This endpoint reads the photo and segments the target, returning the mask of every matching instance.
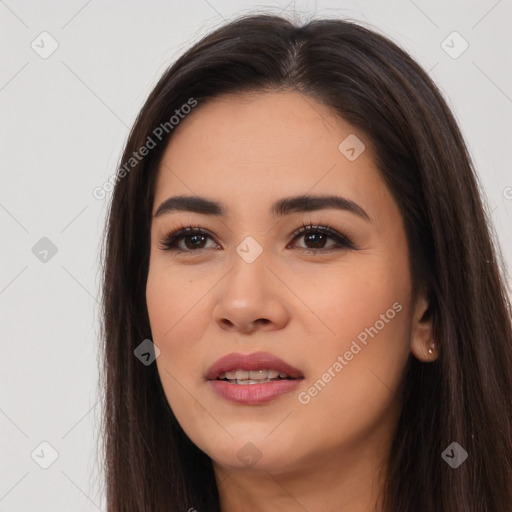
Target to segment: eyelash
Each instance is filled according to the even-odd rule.
[[[311,223],[307,224],[303,223],[301,227],[296,230],[291,234],[293,242],[302,235],[319,232],[326,235],[338,243],[340,247],[333,247],[325,249],[310,249],[300,248],[303,252],[310,253],[329,252],[335,250],[339,250],[356,249],[352,241],[329,226],[315,225]],[[188,227],[181,225],[180,227],[170,232],[159,245],[160,250],[171,251],[178,253],[187,253],[200,252],[207,249],[203,248],[193,250],[189,249],[182,249],[176,248],[175,243],[185,238],[197,235],[201,235],[209,237],[213,239],[212,235],[209,231],[199,227],[188,226]]]

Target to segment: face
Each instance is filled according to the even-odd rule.
[[[370,140],[317,101],[294,92],[225,96],[200,105],[180,124],[166,148],[156,182],[151,233],[151,253],[146,295],[153,341],[160,351],[156,364],[169,405],[189,438],[213,459],[216,468],[267,470],[273,473],[306,470],[333,462],[386,453],[399,411],[398,390],[408,356],[416,343],[418,302],[413,302],[407,242],[402,218],[375,165]],[[212,205],[176,203],[158,207],[174,196],[200,197],[218,203],[220,214]],[[274,203],[298,196],[336,196],[341,202],[291,201],[274,209]],[[232,353],[249,359],[232,358],[210,371],[215,362]],[[227,371],[228,382],[215,379],[220,370]],[[189,230],[173,239],[168,235],[184,227]],[[259,378],[270,378],[271,382],[251,383]],[[228,370],[253,370],[234,374]]]

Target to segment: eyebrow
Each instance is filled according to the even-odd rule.
[[[350,212],[371,223],[371,219],[364,209],[356,203],[346,198],[334,195],[299,195],[278,200],[271,206],[271,214],[275,217],[282,217],[297,212],[302,212],[326,209],[336,209]],[[191,196],[183,195],[170,197],[160,204],[154,216],[159,217],[167,213],[178,211],[184,211],[207,215],[222,216],[227,216],[228,210],[222,203],[200,196]]]

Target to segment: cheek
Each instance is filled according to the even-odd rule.
[[[299,281],[294,289],[299,297],[307,297],[312,314],[310,324],[320,325],[318,332],[323,332],[312,344],[312,336],[304,336],[299,349],[302,353],[311,355],[308,359],[308,387],[301,401],[312,416],[321,415],[332,428],[331,432],[334,436],[338,428],[345,424],[346,431],[353,430],[355,420],[363,430],[386,412],[397,401],[397,391],[410,350],[410,291],[408,274],[391,263],[381,260],[359,267],[339,268],[327,277],[320,269],[317,276],[311,273]]]
[[[146,288],[146,300],[152,333],[153,337],[157,340],[162,340],[167,332],[171,329],[179,313],[180,304],[176,297],[179,287],[169,276],[164,273],[152,269],[149,273]]]
[[[192,322],[191,319],[196,317],[202,306],[200,299],[209,284],[194,280],[188,272],[180,272],[161,263],[157,262],[150,267],[146,288],[146,300],[152,333],[154,340],[158,340],[165,346],[169,345],[175,339],[187,340],[187,335],[183,333],[198,325],[196,321]]]
[[[179,273],[153,266],[150,270],[146,287],[146,299],[153,343],[158,347],[160,353],[156,360],[159,375],[170,406],[174,410],[182,400],[182,394],[183,388],[188,389],[192,378],[197,376],[190,370],[198,368],[197,355],[192,351],[193,340],[198,338],[198,332],[201,328],[197,320],[204,317],[205,312],[201,313],[201,303],[197,304],[195,297],[194,289]]]
[[[406,310],[409,299],[410,285],[407,273],[389,258],[377,254],[357,257],[336,265],[331,265],[327,270],[324,265],[296,264],[286,280],[293,293],[288,300],[293,302],[298,321],[307,329],[303,341],[310,344],[315,339],[307,334],[321,336],[323,348],[342,349],[345,344],[360,334],[364,342],[365,328],[369,328],[378,322],[377,329],[382,333],[396,330],[402,319],[407,316]]]
[[[150,267],[146,288],[146,300],[151,329],[152,340],[161,351],[157,361],[160,370],[164,368],[172,375],[178,377],[180,381],[192,381],[202,374],[202,365],[201,342],[211,320],[211,313],[208,298],[205,294],[215,285],[215,279],[211,272],[206,271],[199,273],[191,267],[183,269],[171,268],[167,262],[157,261]]]
[[[194,349],[194,340],[200,339],[199,332],[204,329],[199,320],[208,318],[199,299],[202,294],[198,286],[193,284],[189,278],[181,273],[164,268],[153,266],[149,273],[146,288],[146,299],[153,341],[160,351],[156,364],[166,398],[175,415],[185,422],[201,416],[201,411],[196,401],[191,399],[189,393],[193,390],[201,370],[198,360],[198,353]]]

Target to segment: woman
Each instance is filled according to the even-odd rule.
[[[317,20],[299,27],[280,17],[259,15],[240,18],[213,32],[187,51],[161,78],[141,110],[126,145],[112,198],[105,243],[103,297],[105,415],[104,422],[108,511],[290,511],[294,510],[504,512],[512,507],[512,342],[510,305],[475,176],[462,136],[444,100],[425,72],[391,41],[369,30],[342,20]]]

